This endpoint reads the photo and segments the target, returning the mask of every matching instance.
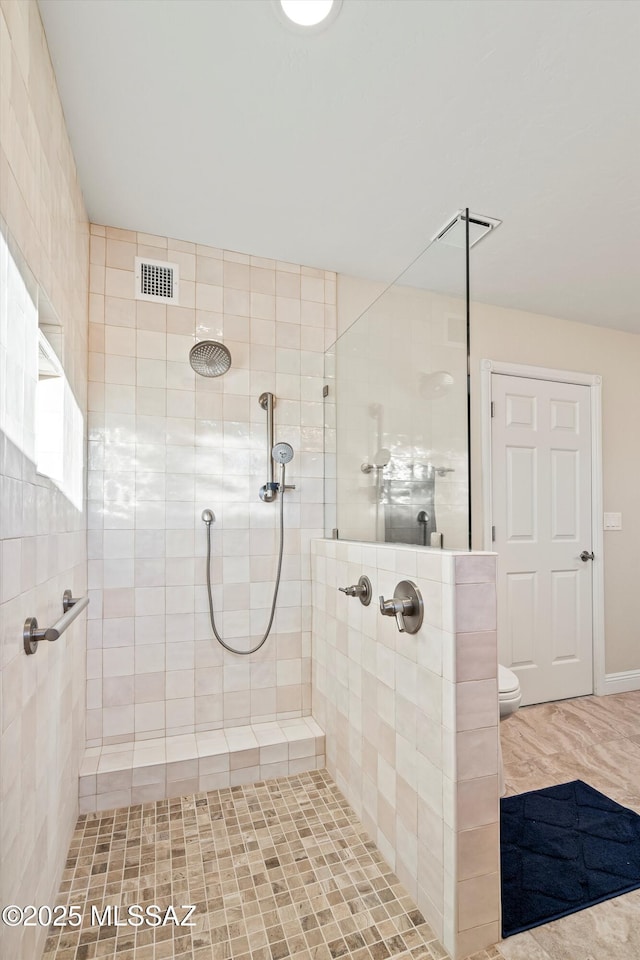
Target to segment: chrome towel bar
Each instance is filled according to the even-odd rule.
[[[44,628],[39,628],[36,617],[28,617],[25,621],[23,632],[23,638],[24,650],[27,655],[35,654],[38,648],[37,643],[42,640],[53,641],[57,640],[68,627],[89,604],[89,597],[73,598],[71,590],[68,589],[64,591],[62,603],[64,614],[52,627]]]

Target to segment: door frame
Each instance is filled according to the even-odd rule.
[[[482,493],[483,517],[483,550],[493,551],[492,531],[493,519],[492,515],[491,426],[491,376],[495,374],[589,386],[590,390],[591,430],[591,492],[592,550],[595,556],[592,566],[593,580],[592,605],[593,653],[593,685],[595,695],[603,695],[608,692],[605,669],[604,573],[603,540],[602,426],[601,394],[602,390],[602,379],[601,375],[572,371],[567,371],[517,363],[482,359],[480,363]]]

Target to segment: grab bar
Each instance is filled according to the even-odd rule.
[[[51,627],[39,629],[36,617],[28,617],[25,621],[23,632],[23,638],[24,650],[27,655],[35,654],[38,648],[37,643],[42,640],[53,641],[57,640],[68,627],[89,604],[89,597],[73,598],[71,590],[67,589],[63,594],[63,605],[64,615]]]

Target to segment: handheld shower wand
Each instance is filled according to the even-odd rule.
[[[276,577],[269,619],[264,635],[252,649],[240,650],[228,645],[218,631],[215,621],[212,595],[211,576],[211,532],[215,517],[211,509],[203,509],[201,518],[206,527],[207,544],[206,567],[206,579],[210,619],[213,632],[219,643],[230,652],[241,655],[251,655],[262,647],[270,633],[274,620],[282,567],[284,536],[284,495],[287,490],[295,489],[295,485],[287,485],[285,481],[285,466],[293,459],[294,453],[292,446],[284,441],[273,445],[274,412],[275,398],[272,392],[264,392],[259,398],[259,402],[267,415],[267,483],[260,488],[260,496],[263,501],[272,502],[280,493],[279,520],[279,548]],[[200,376],[211,377],[221,376],[228,371],[231,365],[231,354],[225,345],[217,341],[206,340],[194,344],[190,351],[189,362],[195,372]],[[273,482],[274,463],[280,463],[280,483]]]
[[[280,464],[280,477],[278,487],[281,492],[291,487],[285,487],[285,467],[293,458],[294,453],[291,445],[286,442],[279,442],[271,449],[271,454],[273,461]]]
[[[285,465],[293,459],[294,452],[292,446],[288,443],[284,442],[281,442],[269,447],[268,459],[269,463],[269,479],[267,483],[260,488],[259,495],[263,501],[272,502],[279,491],[282,495],[287,490],[295,489],[295,485],[285,485]],[[274,462],[280,464],[280,475],[279,482],[273,482],[273,466]],[[272,436],[272,427],[267,436],[268,444]]]

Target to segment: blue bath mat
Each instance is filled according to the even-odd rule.
[[[502,922],[504,938],[559,918],[640,887],[640,815],[614,802],[582,781],[576,781],[501,799]]]

